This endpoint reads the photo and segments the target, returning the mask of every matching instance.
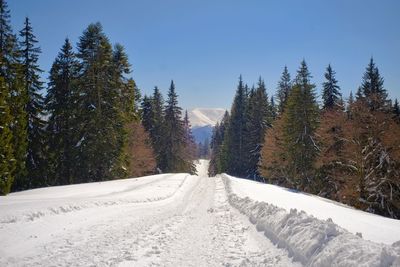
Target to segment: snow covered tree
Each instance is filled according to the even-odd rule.
[[[73,178],[74,176],[73,170],[77,162],[75,162],[76,153],[74,145],[78,142],[77,135],[76,121],[74,119],[77,112],[75,102],[77,95],[76,81],[78,77],[79,63],[73,51],[69,40],[66,39],[62,48],[54,62],[50,71],[48,93],[45,100],[46,108],[49,115],[47,130],[49,151],[48,152],[50,174],[47,183],[52,185],[63,184],[70,184],[74,182]]]
[[[43,83],[40,79],[40,76],[43,71],[39,67],[38,60],[41,49],[36,46],[38,42],[35,36],[30,22],[28,18],[25,19],[24,27],[20,32],[21,41],[20,43],[22,59],[22,71],[24,76],[23,80],[25,88],[25,92],[28,96],[27,100],[26,109],[28,120],[28,124],[27,128],[28,134],[28,147],[26,164],[28,173],[28,180],[20,185],[19,189],[24,189],[46,185],[45,176],[46,178],[46,162],[45,158],[46,150],[45,140],[44,101],[41,91],[43,88]]]
[[[294,85],[290,93],[283,118],[284,142],[285,150],[289,164],[289,170],[294,183],[296,187],[305,190],[310,187],[314,175],[313,170],[315,159],[319,149],[315,141],[315,131],[318,125],[319,108],[317,104],[314,90],[315,85],[311,83],[310,78],[312,77],[308,70],[307,63],[303,60],[297,74]]]
[[[340,88],[337,84],[337,81],[335,77],[335,72],[332,68],[330,64],[329,64],[324,75],[326,80],[323,84],[323,92],[322,96],[323,102],[323,109],[329,109],[337,107],[339,105],[340,97],[341,97]]]
[[[277,94],[278,101],[279,103],[278,107],[278,111],[280,114],[284,112],[285,106],[292,86],[289,72],[288,71],[287,66],[285,66],[280,80],[278,83]]]

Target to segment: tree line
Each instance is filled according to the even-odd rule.
[[[267,95],[264,81],[260,78],[256,87],[250,88],[240,78],[230,113],[226,113],[222,121],[215,127],[211,143],[212,151],[209,171],[211,175],[224,172],[236,176],[259,180],[318,195],[356,207],[363,210],[394,218],[400,218],[400,113],[398,101],[390,100],[384,87],[384,81],[372,57],[354,97],[352,91],[346,102],[342,97],[336,74],[331,65],[326,68],[325,79],[322,85],[322,106],[317,101],[316,89],[306,63],[303,59],[293,81],[286,66],[278,83],[276,96],[277,104]]]
[[[29,18],[25,19],[24,26],[18,35],[13,32],[10,20],[10,13],[6,1],[0,0],[0,181],[0,196],[10,192],[45,186],[108,180],[119,178],[139,176],[161,172],[194,172],[187,142],[182,139],[192,140],[187,117],[183,121],[173,81],[168,94],[168,99],[164,108],[160,94],[158,106],[151,100],[152,107],[159,109],[149,123],[144,104],[149,99],[144,97],[143,101],[135,82],[130,76],[131,66],[124,48],[121,44],[112,45],[99,23],[90,24],[83,32],[79,39],[75,51],[69,39],[66,39],[49,72],[47,86],[40,80],[43,70],[39,67],[38,60],[41,52]],[[155,138],[163,131],[163,139]]]

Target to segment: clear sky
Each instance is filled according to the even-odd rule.
[[[242,0],[141,0],[8,0],[14,31],[21,29],[25,15],[29,17],[43,53],[40,58],[40,65],[47,73],[67,35],[75,45],[80,35],[90,22],[102,22],[105,33],[113,43],[118,42],[125,46],[133,67],[133,76],[142,92],[150,94],[156,84],[166,94],[171,78],[175,82],[181,106],[185,108],[200,107],[230,107],[239,75],[251,86],[261,74],[266,83],[269,96],[274,93],[284,65],[288,66],[293,77],[301,60],[306,58],[319,94],[326,66],[330,63],[336,71],[343,95],[347,98],[350,90],[356,91],[361,82],[361,77],[372,55],[385,79],[385,86],[392,98],[400,98],[400,1],[396,0],[332,0],[294,1]]]

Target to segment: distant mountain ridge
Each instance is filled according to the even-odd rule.
[[[211,126],[215,126],[218,121],[221,121],[225,112],[225,109],[221,108],[195,108],[190,110],[189,110],[188,114],[190,123],[191,123],[192,128],[207,126],[207,125]]]
[[[213,129],[217,122],[221,121],[225,113],[225,109],[221,108],[196,108],[188,111],[189,120],[191,124],[193,136],[194,136],[196,143],[203,143],[208,138],[210,142],[211,138]]]

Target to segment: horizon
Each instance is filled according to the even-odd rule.
[[[385,80],[384,85],[391,99],[400,98],[400,74],[396,62],[400,61],[400,38],[396,25],[400,25],[400,19],[397,15],[400,5],[399,1],[337,1],[333,3],[320,3],[314,0],[305,2],[287,1],[278,3],[257,1],[250,3],[243,1],[232,2],[228,1],[193,3],[182,1],[117,2],[97,1],[94,8],[94,0],[81,2],[76,0],[65,2],[45,0],[32,1],[19,0],[8,2],[14,32],[20,31],[25,16],[29,17],[42,50],[39,60],[40,65],[44,72],[42,76],[46,83],[51,65],[59,51],[65,38],[69,37],[75,48],[78,38],[89,24],[99,21],[113,44],[120,43],[125,47],[133,70],[132,76],[143,94],[150,94],[156,85],[165,96],[171,80],[175,81],[180,107],[189,110],[196,107],[230,109],[240,74],[249,86],[255,85],[260,75],[265,80],[269,97],[275,95],[276,85],[286,64],[293,79],[303,57],[308,64],[319,100],[324,71],[329,63],[333,65],[345,101],[352,89],[355,94],[371,55]],[[376,18],[371,24],[370,17]],[[43,10],[48,10],[44,17]]]

